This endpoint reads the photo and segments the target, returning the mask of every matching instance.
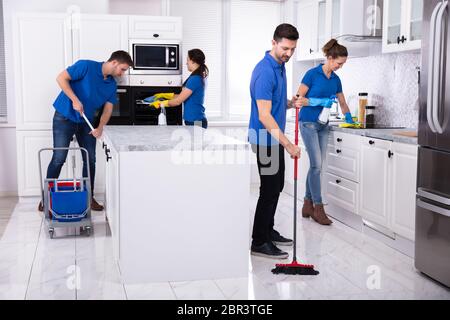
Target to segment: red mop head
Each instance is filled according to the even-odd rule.
[[[292,263],[288,264],[276,264],[276,268],[272,269],[272,273],[277,274],[299,275],[316,275],[320,273],[316,270],[314,270],[314,265],[299,264],[295,259]]]

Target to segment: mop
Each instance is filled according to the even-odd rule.
[[[313,265],[302,264],[297,261],[296,255],[296,251],[297,221],[297,190],[298,162],[298,158],[294,158],[294,222],[293,257],[293,261],[289,264],[276,264],[275,268],[270,271],[275,274],[303,275],[316,275],[320,273],[315,270]],[[299,124],[299,108],[296,108],[296,116],[295,139],[295,145],[298,146]]]

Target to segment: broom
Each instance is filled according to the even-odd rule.
[[[275,274],[301,275],[316,275],[320,273],[315,270],[313,265],[302,264],[297,262],[296,254],[297,216],[297,187],[298,165],[298,158],[294,158],[294,222],[293,257],[293,261],[289,264],[276,264],[275,268],[270,271]],[[298,146],[299,126],[299,108],[296,107],[296,115],[295,138],[295,145]]]

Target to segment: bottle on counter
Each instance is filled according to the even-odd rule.
[[[365,113],[366,109],[365,109],[368,104],[368,93],[359,93],[359,104],[358,117],[358,121],[361,125],[364,129],[365,127]]]
[[[321,112],[318,119],[318,122],[322,124],[326,124],[328,123],[331,110],[331,107],[329,108],[324,107]],[[337,97],[336,96],[332,96],[330,99],[334,101],[333,104],[338,102],[336,101]]]
[[[375,110],[375,106],[366,106],[365,109],[365,128],[374,128],[375,124],[375,113],[374,115]]]

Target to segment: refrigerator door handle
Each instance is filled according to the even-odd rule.
[[[444,216],[449,217],[450,217],[450,210],[433,205],[425,202],[419,199],[417,199],[417,206],[418,206],[424,209],[429,210],[433,212],[438,213]]]
[[[437,14],[443,2],[438,2],[438,3],[433,11],[430,21],[429,49],[428,74],[428,83],[427,88],[428,86],[427,99],[427,118],[428,124],[432,132],[436,134],[436,129],[432,120],[432,114],[434,102],[433,100],[434,90],[434,84],[435,65],[434,61],[435,55],[435,44],[436,22]]]
[[[448,1],[444,1],[441,6],[437,15],[436,22],[436,35],[434,40],[435,42],[435,62],[434,60],[435,68],[433,84],[434,85],[433,106],[433,123],[437,132],[442,135],[443,129],[440,124],[438,112],[441,101],[441,88],[442,74],[441,72],[443,48],[442,44],[443,40],[442,38],[443,34],[442,29],[443,16],[446,9],[448,5]]]
[[[419,196],[435,201],[445,205],[449,205],[450,207],[450,198],[443,197],[433,193],[426,191],[422,188],[419,187],[417,192]]]

